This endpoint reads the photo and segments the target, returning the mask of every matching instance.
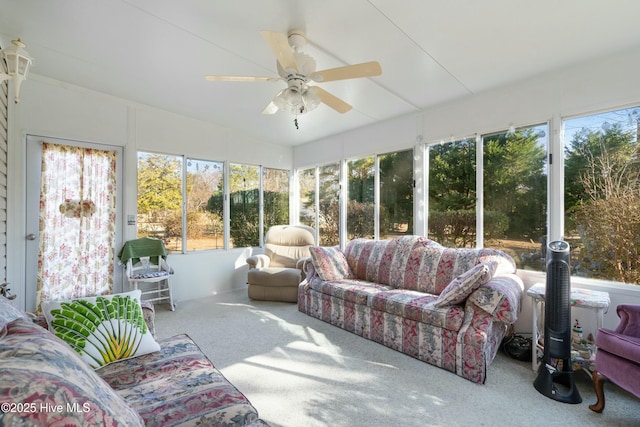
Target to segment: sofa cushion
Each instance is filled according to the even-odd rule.
[[[322,280],[328,281],[333,280],[339,280],[351,277],[351,272],[345,256],[339,247],[311,247],[309,250],[315,270]]]
[[[254,423],[261,424],[256,410],[244,395],[231,384],[214,366],[190,337],[183,334],[160,340],[162,351],[108,365],[96,371],[120,396],[136,409],[144,420],[146,426],[160,426],[165,427],[181,425],[226,426],[239,426]]]
[[[345,255],[354,278],[390,286],[418,290],[424,290],[419,288],[420,273],[418,270],[422,264],[423,249],[427,247],[442,247],[437,243],[425,237],[412,235],[386,240],[355,239],[349,242],[345,250]]]
[[[310,281],[308,284],[312,289],[318,292],[336,297],[349,302],[369,306],[371,306],[371,299],[378,293],[392,289],[390,287],[374,283],[351,279],[345,279],[337,281],[324,281],[316,279]]]
[[[7,325],[5,337],[0,338],[0,403],[12,405],[16,411],[3,410],[0,414],[0,425],[37,426],[139,426],[145,425],[137,412],[130,406],[84,362],[78,354],[65,343],[46,330],[35,324],[30,320],[18,319]]]
[[[432,248],[428,248],[428,252],[432,252],[431,260],[437,264],[434,268],[436,269],[436,274],[429,277],[434,281],[429,285],[434,287],[433,292],[439,295],[454,278],[464,273],[478,264],[483,263],[491,263],[492,275],[497,275],[511,273],[516,273],[516,268],[515,263],[509,255],[499,250],[486,248],[479,249],[473,248],[443,248],[439,254],[434,254],[438,249]]]
[[[295,268],[285,268],[279,267],[275,268],[267,267],[256,269],[250,269],[247,274],[247,283],[250,285],[258,285],[268,287],[280,287],[285,286],[297,288],[302,279],[302,270]]]
[[[462,325],[464,318],[464,311],[463,307],[458,305],[442,307],[435,307],[435,303],[437,296],[415,291],[402,289],[393,289],[377,293],[371,299],[371,308],[400,317],[418,321],[429,325],[454,331],[458,331]]]
[[[94,297],[88,297],[62,301],[43,301],[42,306],[50,330],[77,351],[90,366],[97,368],[112,362],[161,350],[148,328],[143,315],[140,301],[141,291],[136,290],[127,293]]]
[[[488,281],[491,277],[490,268],[485,262],[477,265],[461,275],[453,279],[439,295],[435,304],[436,307],[443,307],[450,305],[459,304],[466,300],[471,293],[480,286]]]

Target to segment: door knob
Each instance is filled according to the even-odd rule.
[[[26,236],[27,240],[36,240],[36,235],[32,233],[31,233]]]

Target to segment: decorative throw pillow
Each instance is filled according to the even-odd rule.
[[[491,270],[489,265],[485,263],[481,263],[452,280],[441,293],[435,303],[435,307],[443,307],[461,303],[476,289],[491,279]]]
[[[159,346],[148,329],[143,314],[140,301],[141,291],[136,290],[130,292],[105,296],[89,297],[63,301],[48,301],[41,303],[50,330],[57,336],[69,344],[92,367],[96,369],[115,361],[138,356],[160,350]]]
[[[324,281],[339,280],[351,277],[351,273],[346,259],[342,251],[337,247],[309,247],[313,265],[320,278]]]

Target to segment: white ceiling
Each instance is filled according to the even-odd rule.
[[[283,144],[296,145],[395,117],[414,113],[431,106],[587,60],[640,46],[640,1],[636,0],[320,0],[108,0],[0,0],[0,35],[5,42],[19,36],[36,62],[30,72],[235,129],[262,140]],[[381,63],[383,74],[377,77],[323,83],[322,87],[354,106],[347,114],[340,114],[324,105],[299,118],[300,130],[294,127],[292,114],[283,111],[269,117],[260,113],[285,83],[281,81],[268,83],[208,82],[203,77],[208,74],[277,76],[274,56],[262,37],[259,30],[286,32],[293,28],[305,30],[310,43],[302,50],[313,57],[321,69],[375,60]]]

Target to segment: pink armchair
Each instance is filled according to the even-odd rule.
[[[640,397],[640,305],[620,304],[617,308],[617,313],[620,318],[620,322],[614,331],[604,328],[600,328],[596,335],[595,343],[597,347],[596,360],[596,369],[592,374],[597,400],[595,404],[589,405],[590,409],[596,412],[602,412],[605,406],[604,389],[604,380],[609,380],[638,397]]]

